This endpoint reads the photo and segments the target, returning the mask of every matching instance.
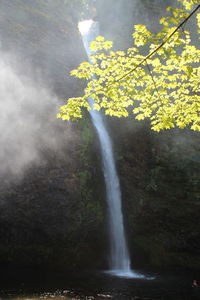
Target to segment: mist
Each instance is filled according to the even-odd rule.
[[[62,125],[56,118],[56,114],[60,101],[56,95],[43,83],[41,74],[37,73],[37,80],[30,76],[31,70],[25,70],[22,66],[22,62],[17,61],[17,58],[11,55],[0,53],[0,105],[0,127],[1,131],[0,138],[0,175],[13,175],[16,177],[21,177],[26,169],[31,166],[42,163],[42,152],[50,150],[55,151],[62,148],[63,140],[71,137],[70,130],[66,123]],[[65,126],[65,132],[61,129]]]

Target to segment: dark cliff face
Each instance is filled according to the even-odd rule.
[[[31,266],[35,265],[64,268],[79,265],[89,266],[101,264],[104,229],[102,222],[103,206],[103,197],[99,196],[98,180],[102,180],[98,170],[98,166],[92,166],[90,161],[93,157],[97,165],[99,158],[92,148],[93,143],[91,133],[87,126],[78,122],[70,124],[56,120],[56,112],[59,103],[63,104],[67,97],[78,95],[82,89],[82,85],[79,81],[70,78],[69,72],[86,58],[80,35],[77,28],[77,23],[82,12],[81,1],[57,1],[51,0],[39,1],[23,0],[9,1],[3,0],[0,4],[0,19],[1,59],[5,68],[1,78],[5,79],[6,87],[6,92],[2,91],[1,100],[4,104],[0,114],[3,121],[5,113],[13,112],[7,120],[0,123],[6,136],[1,139],[0,204],[1,209],[0,222],[0,264],[7,264],[20,266]],[[96,180],[90,180],[95,175]]]
[[[199,175],[199,166],[200,162],[199,157],[199,134],[188,130],[172,130],[168,132],[156,133],[150,131],[148,124],[137,122],[130,118],[128,121],[112,120],[111,125],[115,148],[116,157],[121,183],[123,204],[126,229],[134,267],[140,267],[154,266],[164,268],[177,267],[200,268],[200,263],[199,259],[200,245],[199,241],[200,235],[200,225],[198,216],[200,212]]]
[[[69,150],[66,155],[60,152],[55,153],[49,152],[44,155],[42,164],[36,167],[31,168],[24,174],[24,178],[20,181],[8,184],[1,187],[0,245],[0,263],[17,267],[30,266],[65,269],[67,267],[81,268],[82,267],[88,268],[102,264],[102,258],[103,248],[105,243],[103,217],[103,201],[102,197],[98,195],[98,188],[93,190],[91,186],[91,176],[94,176],[95,169],[90,171],[94,173],[89,173],[91,166],[84,166],[88,162],[86,154],[80,160],[80,152],[81,146],[80,141],[76,140],[80,148],[76,145]],[[99,184],[94,180],[92,180],[92,185]],[[87,149],[92,157],[96,155]],[[96,181],[98,177],[96,173]]]
[[[52,100],[40,114],[44,121],[38,131],[43,132],[42,139],[38,138],[35,144],[40,159],[31,161],[22,172],[1,173],[0,200],[0,264],[15,266],[46,266],[59,268],[72,267],[106,267],[107,248],[105,189],[101,168],[101,162],[96,135],[87,117],[80,122],[69,124],[56,120]],[[188,131],[173,131],[156,134],[151,132],[147,123],[139,123],[130,118],[126,120],[108,120],[109,130],[112,135],[115,155],[121,184],[125,223],[132,260],[134,266],[183,266],[200,268],[199,253],[200,249],[199,214],[199,148],[199,135]],[[13,1],[1,0],[0,5],[0,23],[1,51],[10,55],[19,74],[41,81],[47,90],[55,93],[61,105],[65,98],[79,94],[82,90],[82,84],[78,80],[70,79],[68,73],[86,58],[76,24],[81,14],[81,9],[73,6],[70,2],[49,0],[43,1],[19,0]],[[135,1],[96,1],[92,12],[101,23],[101,34],[116,41],[116,47],[124,48],[131,43],[132,24],[151,20],[151,25],[154,29],[152,15],[159,19],[164,7],[170,4],[160,0],[150,1],[138,1],[137,8]],[[15,145],[5,148],[14,156]],[[43,99],[34,99],[39,104]],[[32,107],[34,115],[37,105]],[[25,141],[19,148],[24,149]]]

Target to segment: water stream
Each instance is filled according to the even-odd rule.
[[[111,139],[106,128],[104,120],[102,115],[100,111],[95,110],[91,109],[90,114],[93,124],[96,129],[99,138],[102,158],[103,171],[105,180],[107,201],[109,214],[110,249],[109,273],[119,276],[124,277],[144,277],[141,275],[136,273],[131,270],[131,265],[129,253],[125,236],[124,226],[123,221],[123,217],[121,205],[121,194],[119,180],[117,173],[113,152]],[[83,42],[88,56],[92,53],[89,47],[90,43],[95,40],[98,35],[98,23],[91,20],[87,20],[79,23],[79,29],[82,35]],[[88,99],[91,107],[93,103],[93,99]]]

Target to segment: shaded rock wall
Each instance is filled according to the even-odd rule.
[[[55,103],[50,99],[45,105],[45,110],[40,111],[40,104],[44,99],[32,97],[30,104],[28,95],[21,94],[21,90],[17,93],[12,93],[25,98],[19,103],[28,107],[30,117],[35,116],[37,131],[29,131],[29,135],[36,135],[37,139],[32,137],[37,157],[33,157],[19,173],[13,164],[20,158],[14,153],[17,143],[20,153],[30,151],[29,139],[24,138],[16,132],[15,138],[7,145],[10,136],[4,140],[5,144],[1,146],[1,166],[4,159],[7,160],[14,156],[16,161],[10,161],[10,169],[5,171],[1,167],[0,176],[1,183],[0,190],[0,265],[9,264],[13,266],[46,266],[63,268],[67,267],[101,265],[104,239],[103,204],[98,182],[102,180],[101,174],[98,170],[98,164],[99,158],[93,140],[92,130],[86,121],[69,124],[55,119],[58,103],[63,104],[65,99],[73,95],[78,95],[82,89],[82,83],[69,77],[69,72],[86,58],[80,35],[77,28],[77,23],[82,11],[81,1],[56,1],[52,0],[38,1],[25,0],[7,1],[2,0],[0,4],[0,29],[1,51],[4,55],[9,56],[9,63],[13,70],[20,77],[30,79],[35,88],[46,90],[47,98],[53,95],[56,99]],[[28,118],[23,114],[18,114],[25,117],[21,120],[10,120],[1,130],[9,129],[11,126],[18,130],[18,121],[22,122],[24,127],[30,126]],[[1,101],[8,102],[7,95],[1,94]],[[24,85],[22,91],[26,89],[26,81],[22,80],[18,86]],[[15,83],[11,82],[11,89],[16,89]],[[91,163],[93,159],[96,162],[94,168]],[[1,113],[2,119],[5,112],[2,109]],[[19,99],[12,99],[11,103],[13,103]],[[10,155],[5,155],[8,150]]]
[[[73,267],[106,267],[107,252],[106,213],[105,195],[98,141],[87,115],[84,120],[70,125],[56,120],[47,113],[44,117],[53,137],[59,137],[57,147],[50,147],[37,140],[40,161],[33,161],[25,170],[22,175],[7,176],[1,175],[0,198],[0,264],[15,266],[46,266],[58,268]],[[109,130],[113,138],[114,150],[120,177],[126,228],[133,266],[178,266],[200,268],[199,253],[200,249],[199,240],[199,163],[199,135],[188,131],[173,131],[157,134],[150,132],[148,123],[138,123],[132,119],[120,120],[108,118]],[[13,1],[1,0],[0,5],[0,23],[1,51],[8,53],[18,61],[17,68],[36,80],[41,80],[46,87],[57,95],[61,104],[66,97],[79,94],[82,90],[82,83],[76,80],[67,78],[66,74],[86,58],[76,25],[81,12],[71,5],[65,6],[63,1],[48,0],[44,1],[19,0]],[[153,21],[155,17],[159,19],[164,7],[170,4],[160,0],[146,1],[96,1],[93,15],[96,8],[96,18],[101,21],[101,33],[117,42],[116,47],[124,48],[131,43],[132,24],[142,23],[146,20],[155,30]],[[46,111],[51,111],[51,105]]]
[[[199,175],[199,166],[200,162],[199,157],[199,134],[197,133],[185,130],[174,130],[157,134],[150,131],[147,124],[143,123],[139,123],[130,119],[125,121],[117,121],[112,120],[114,144],[121,182],[126,229],[130,247],[133,265],[137,267],[145,266],[170,267],[181,267],[200,268],[200,262],[199,257],[200,245],[199,241],[200,233],[200,225],[198,216],[200,212]]]
[[[104,216],[104,194],[101,183],[102,179],[98,164],[99,159],[98,155],[95,151],[96,147],[93,143],[91,137],[91,127],[89,132],[88,125],[81,125],[82,135],[76,130],[76,142],[73,140],[70,147],[65,142],[63,148],[56,152],[50,151],[43,153],[42,163],[36,166],[30,167],[24,174],[23,178],[10,181],[6,178],[1,178],[0,203],[1,212],[0,219],[0,265],[8,264],[12,266],[34,266],[64,269],[68,267],[88,268],[96,266],[101,267],[105,259],[103,255],[106,247]]]

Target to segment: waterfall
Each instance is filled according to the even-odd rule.
[[[123,221],[123,217],[121,205],[121,194],[119,180],[117,173],[112,147],[112,143],[104,122],[101,112],[96,110],[91,109],[90,114],[93,124],[97,132],[99,138],[101,151],[102,159],[103,170],[106,188],[106,194],[108,209],[109,216],[110,246],[111,252],[110,250],[109,272],[112,274],[118,276],[140,278],[144,276],[131,271],[131,265],[129,253],[125,236],[124,226]],[[95,39],[98,34],[98,23],[91,20],[87,20],[79,23],[79,29],[82,35],[84,46],[89,57],[91,51],[88,45]],[[91,107],[93,103],[93,98],[88,99]]]

